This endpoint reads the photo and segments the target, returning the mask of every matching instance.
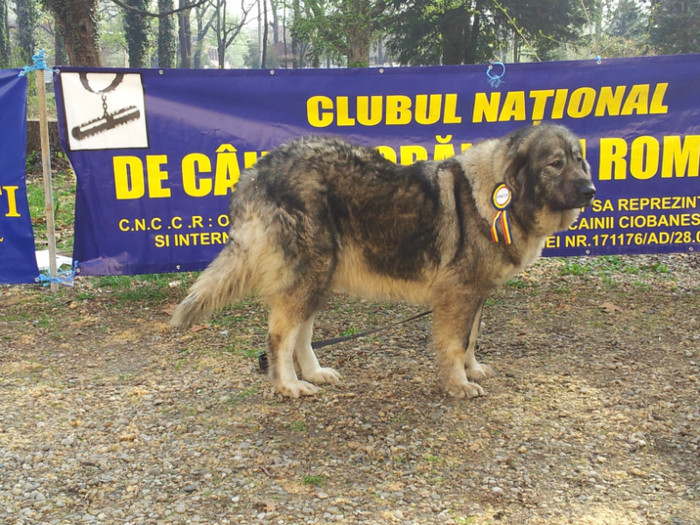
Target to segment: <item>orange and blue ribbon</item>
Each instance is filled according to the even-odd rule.
[[[498,224],[500,223],[505,243],[509,246],[512,242],[508,214],[508,210],[512,200],[512,192],[505,183],[500,183],[494,190],[492,196],[492,204],[497,211],[491,223],[491,234],[493,242],[499,243]]]

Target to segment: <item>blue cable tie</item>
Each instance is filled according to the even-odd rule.
[[[71,269],[62,270],[58,268],[56,277],[51,277],[47,270],[46,274],[39,274],[36,281],[44,286],[48,286],[52,283],[57,283],[72,287],[74,286],[74,281],[78,268],[78,261],[74,261]]]
[[[488,81],[492,88],[496,88],[500,86],[501,83],[506,83],[502,79],[505,74],[505,66],[501,61],[492,63],[487,69],[486,74],[489,77],[489,81]],[[500,74],[493,74],[492,71],[494,68],[494,66],[500,66],[502,69]]]
[[[46,52],[42,48],[37,54],[33,55],[33,65],[29,66],[24,66],[23,71],[20,72],[18,76],[24,76],[28,73],[32,71],[39,70],[48,70],[50,73],[54,70],[46,65],[44,53]]]

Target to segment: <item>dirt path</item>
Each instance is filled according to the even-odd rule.
[[[653,524],[694,525],[700,523],[700,258],[696,254],[607,260],[544,261],[497,293],[487,304],[479,354],[499,375],[484,382],[487,396],[466,402],[443,398],[435,378],[436,368],[427,319],[374,336],[320,350],[321,363],[337,368],[345,379],[340,387],[325,386],[315,398],[290,401],[274,395],[266,379],[256,372],[256,354],[265,344],[265,309],[253,300],[216,316],[207,327],[184,333],[168,331],[166,309],[182,297],[186,284],[134,281],[127,285],[86,279],[54,296],[37,287],[0,287],[0,524],[38,524],[415,523],[494,524]],[[420,311],[405,305],[377,304],[336,296],[318,321],[317,338],[384,324]]]

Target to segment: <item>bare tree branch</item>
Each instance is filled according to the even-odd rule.
[[[120,0],[110,0],[115,4],[123,9],[137,13],[143,16],[148,16],[157,18],[169,16],[183,11],[202,6],[211,0],[200,0],[192,4],[165,12],[155,13],[138,9],[127,4]]]

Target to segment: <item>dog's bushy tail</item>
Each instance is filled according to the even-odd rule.
[[[228,244],[201,274],[190,289],[186,298],[176,307],[170,322],[172,327],[187,327],[202,320],[213,311],[233,302],[237,299],[250,292],[250,271],[246,259],[237,254],[232,244]]]

